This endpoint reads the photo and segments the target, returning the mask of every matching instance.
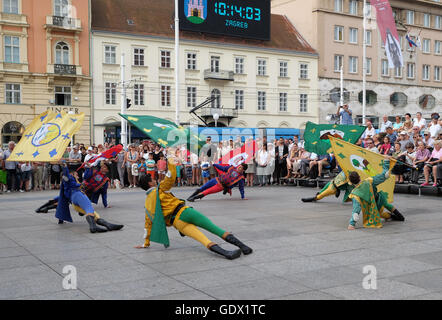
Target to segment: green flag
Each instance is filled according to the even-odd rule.
[[[350,125],[322,124],[315,124],[311,122],[307,122],[306,128],[304,134],[304,148],[309,152],[313,152],[319,155],[323,155],[327,154],[331,152],[331,146],[329,136],[332,136],[343,140],[353,144],[357,142],[365,130],[366,126]]]
[[[159,187],[157,187],[156,192],[156,197],[155,214],[153,219],[151,232],[150,237],[150,241],[151,241],[163,244],[166,248],[169,247],[169,239],[167,229],[165,222],[163,213],[159,196]]]
[[[128,115],[119,114],[125,119],[157,143],[164,147],[171,147],[185,144],[190,151],[197,153],[201,147],[205,144],[205,141],[199,137],[197,130],[192,128],[191,129],[178,126],[173,122],[168,120],[152,116]]]

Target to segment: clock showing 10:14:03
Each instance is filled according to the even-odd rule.
[[[215,10],[214,8],[215,14],[222,16],[226,16],[231,17],[238,16],[241,18],[250,20],[261,21],[261,9],[253,7],[244,7],[235,5],[227,4],[224,2],[216,2],[215,5]]]

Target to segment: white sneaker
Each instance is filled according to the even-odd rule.
[[[25,191],[21,189],[19,191],[22,193]]]
[[[11,193],[11,190],[7,190],[7,193]]]

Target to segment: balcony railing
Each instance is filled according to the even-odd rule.
[[[47,16],[46,24],[53,27],[70,30],[80,30],[81,28],[81,20],[76,18],[57,16]]]
[[[54,73],[56,74],[65,75],[63,74],[72,75],[76,75],[77,73],[76,66],[74,65],[56,64],[54,64]]]
[[[220,118],[237,118],[238,116],[238,110],[233,108],[217,108],[207,107],[201,109],[202,113],[201,114],[202,117],[213,117],[214,114],[218,114]]]
[[[221,80],[234,81],[234,72],[232,71],[223,70],[213,71],[211,69],[207,69],[205,70],[204,71],[204,79],[207,80],[211,79],[214,80]]]

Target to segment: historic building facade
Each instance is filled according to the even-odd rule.
[[[89,1],[81,0],[0,0],[0,83],[0,116],[1,142],[3,146],[10,140],[19,141],[24,128],[30,123],[35,116],[48,109],[59,111],[63,110],[76,113],[84,112],[86,116],[81,130],[74,138],[75,142],[89,143],[91,135],[90,114],[90,96],[91,80],[89,72]]]
[[[366,34],[367,44],[367,91],[366,115],[376,125],[385,113],[390,116],[401,115],[407,112],[414,114],[419,111],[427,118],[435,111],[441,112],[442,95],[442,3],[434,0],[408,0],[402,1],[390,0],[400,38],[405,67],[398,69],[389,69],[384,47],[377,26],[375,8],[368,5],[366,9],[368,29]],[[344,76],[344,97],[359,123],[362,117],[362,97],[363,43],[364,39],[363,28],[363,0],[323,0],[301,1],[272,0],[272,13],[286,13],[290,20],[319,54],[318,73],[321,93],[320,110],[320,121],[326,123],[326,116],[335,114],[340,100],[340,67],[343,66]],[[415,41],[420,37],[421,49],[410,48],[405,37],[408,30]]]
[[[209,125],[214,126],[213,114],[219,114],[218,126],[247,127],[273,127],[302,128],[307,121],[318,121],[318,88],[317,67],[318,57],[315,51],[283,15],[271,15],[271,41],[253,40],[181,31],[180,35],[179,72],[180,122],[187,124],[202,124],[201,120],[188,112],[193,108],[211,97],[215,98],[210,104],[196,111],[197,115],[206,121]],[[131,80],[127,93],[131,106],[127,114],[151,115],[175,121],[175,54],[173,22],[173,1],[137,0],[126,0],[123,8],[116,0],[92,0],[92,22],[93,76],[95,141],[99,143],[110,137],[118,138],[121,106],[120,59],[124,52],[125,80]]]

